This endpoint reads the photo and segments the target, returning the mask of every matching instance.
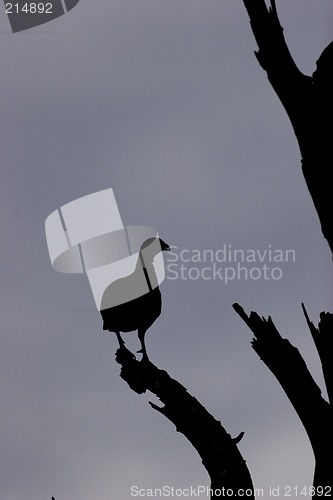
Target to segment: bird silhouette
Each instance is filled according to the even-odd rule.
[[[104,291],[101,303],[101,314],[103,321],[103,330],[107,330],[116,334],[120,347],[124,347],[125,343],[121,336],[121,332],[125,332],[138,331],[138,337],[141,344],[141,348],[138,352],[143,354],[142,360],[148,360],[148,357],[145,345],[145,333],[160,315],[162,307],[162,298],[153,262],[155,257],[162,251],[170,251],[169,245],[159,238],[149,238],[141,245],[138,258],[135,269],[132,274],[112,282]],[[117,301],[122,300],[122,303],[111,307],[105,307],[116,300]],[[134,295],[137,297],[131,300],[125,300]]]

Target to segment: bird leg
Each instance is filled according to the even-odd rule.
[[[144,337],[145,337],[146,330],[140,330],[139,328],[138,333],[138,337],[140,341],[141,345],[141,349],[136,353],[142,353],[142,360],[146,361],[150,361],[149,360],[146,349]]]
[[[125,345],[125,343],[121,336],[119,331],[116,331],[115,333],[117,337],[119,344],[120,348],[124,347]]]

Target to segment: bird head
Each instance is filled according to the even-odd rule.
[[[155,257],[163,251],[171,251],[170,246],[161,239],[156,237],[152,237],[145,240],[141,246],[139,253],[141,262],[145,268],[150,265],[154,261]]]
[[[156,269],[154,269],[154,262],[156,257],[163,251],[171,251],[170,246],[161,239],[156,237],[152,237],[144,241],[140,248],[138,261],[136,265],[148,271],[149,277],[151,283],[157,280],[156,273]],[[159,284],[156,281],[156,286]],[[161,261],[159,265],[162,265]],[[155,286],[152,287],[155,288]]]
[[[160,238],[159,241],[159,242],[161,246],[161,250],[164,251],[170,251],[171,249],[169,245]]]

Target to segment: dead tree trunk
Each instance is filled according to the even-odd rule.
[[[295,132],[301,153],[303,174],[320,220],[322,231],[333,254],[333,227],[331,223],[333,200],[329,172],[331,145],[331,131],[327,126],[327,117],[331,118],[333,111],[333,44],[329,45],[317,62],[317,70],[311,77],[300,73],[288,49],[278,17],[274,0],[268,9],[264,0],[243,0],[249,15],[252,29],[259,48],[255,55],[286,110]],[[330,402],[325,401],[318,386],[313,379],[299,351],[287,340],[282,338],[270,318],[266,320],[253,312],[249,317],[237,303],[234,309],[252,330],[255,336],[252,346],[280,383],[299,416],[310,439],[316,462],[315,466],[313,498],[333,495],[333,478],[330,459],[333,447],[332,411],[333,385],[332,351],[333,337],[333,314],[322,313],[318,329],[311,323],[304,308],[305,316],[320,357]],[[132,353],[123,347],[116,352],[116,360],[122,366],[121,376],[136,393],[141,394],[148,390],[157,396],[164,406],[151,403],[152,408],[166,416],[197,450],[211,479],[212,498],[231,496],[235,498],[254,498],[254,491],[250,474],[237,446],[242,433],[234,439],[181,384],[151,363],[137,361]]]
[[[116,360],[122,367],[120,375],[128,384],[132,390],[139,394],[149,391],[158,397],[164,406],[159,406],[150,402],[151,407],[161,413],[175,425],[177,431],[182,433],[198,452],[209,475],[211,482],[210,490],[211,499],[229,496],[236,498],[243,498],[246,491],[246,498],[254,499],[254,490],[250,474],[245,462],[236,445],[242,437],[243,433],[234,438],[230,436],[218,421],[192,396],[188,393],[185,387],[169,376],[167,372],[158,368],[150,362],[136,360],[134,355],[125,347],[121,347],[116,353]]]
[[[332,221],[333,201],[330,172],[332,148],[333,84],[333,42],[325,49],[317,62],[317,68],[311,77],[303,74],[297,67],[289,51],[277,13],[275,0],[271,0],[269,9],[264,0],[242,0],[249,15],[252,30],[259,48],[255,54],[262,68],[266,71],[268,79],[284,107],[292,124],[298,143],[302,158],[302,170],[320,221],[322,232],[333,254],[333,226]],[[234,308],[255,335],[251,345],[280,383],[302,422],[311,443],[315,459],[313,498],[333,495],[333,477],[331,463],[333,444],[333,414],[332,410],[333,392],[333,313],[320,313],[321,320],[317,328],[312,324],[303,305],[303,310],[321,361],[329,402],[324,399],[319,388],[313,379],[300,353],[288,340],[281,337],[270,317],[266,320],[253,311],[248,317],[240,305],[234,304]]]
[[[304,75],[297,67],[290,53],[283,34],[283,29],[278,18],[275,1],[271,0],[269,9],[266,5],[265,0],[243,0],[245,6],[249,15],[252,30],[258,45],[259,49],[255,54],[262,68],[266,71],[268,79],[286,110],[296,135],[302,158],[302,168],[305,180],[315,206],[321,225],[322,232],[328,243],[333,254],[333,226],[331,216],[333,209],[333,193],[330,172],[332,165],[332,133],[333,99],[333,42],[325,49],[317,62],[317,68],[312,76]]]

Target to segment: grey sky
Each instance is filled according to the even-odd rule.
[[[256,488],[264,488],[267,500],[269,486],[310,486],[312,478],[312,455],[305,433],[281,388],[250,347],[251,334],[231,308],[234,301],[265,316],[271,315],[280,331],[300,349],[317,380],[322,384],[318,359],[299,306],[303,300],[313,321],[317,321],[320,311],[330,309],[332,296],[331,259],[301,173],[298,149],[288,119],[252,53],[256,48],[242,1],[154,0],[123,0],[91,2],[83,0],[68,14],[34,30],[12,35],[5,13],[0,13],[1,107],[1,285],[0,297],[1,311],[0,388],[2,411],[0,469],[0,497],[5,500],[77,500],[129,499],[132,484],[148,489],[166,485],[182,488],[210,483],[195,451],[167,420],[148,406],[148,397],[135,395],[119,377],[119,368],[114,359],[117,343],[114,334],[104,334],[86,276],[55,273],[49,261],[43,224],[48,214],[69,201],[112,186],[125,224],[154,226],[164,240],[180,249],[221,249],[224,244],[243,249],[295,249],[296,262],[280,264],[284,276],[279,280],[234,280],[226,285],[222,280],[165,280],[162,285],[163,313],[146,335],[147,348],[153,362],[179,380],[234,435],[246,431],[239,446],[249,466]],[[277,3],[288,44],[301,70],[311,74],[321,50],[333,39],[333,9],[331,1],[282,0]],[[138,348],[137,335],[129,333],[124,337],[130,348]]]

